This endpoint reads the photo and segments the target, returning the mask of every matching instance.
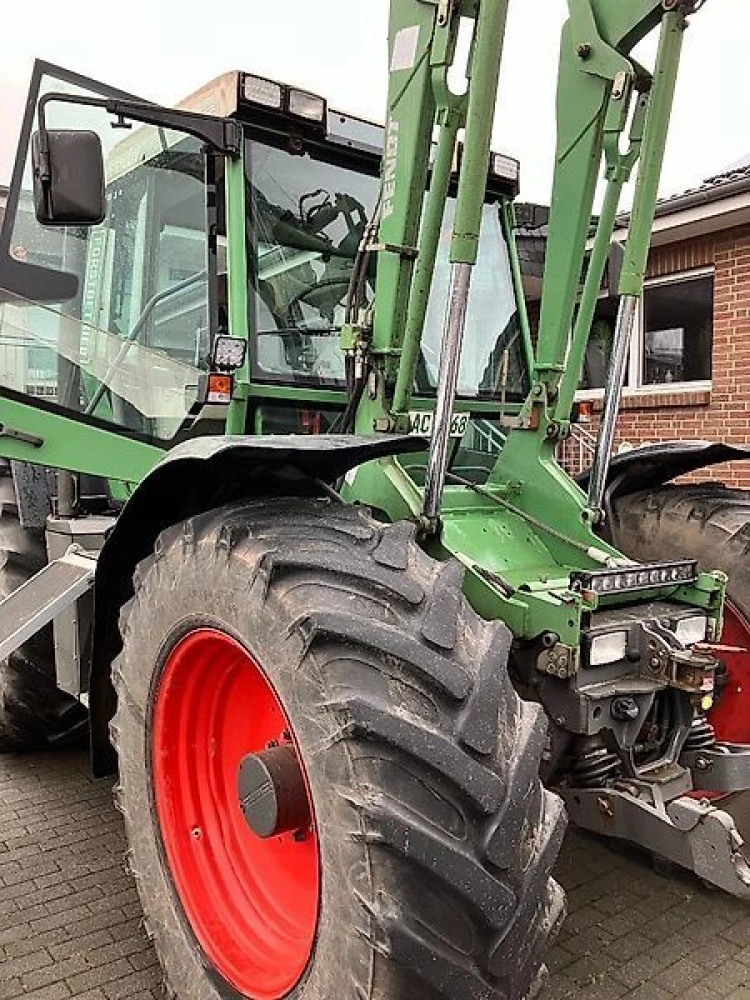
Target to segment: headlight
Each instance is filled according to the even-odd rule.
[[[326,103],[324,99],[307,92],[294,89],[290,91],[289,104],[290,113],[296,116],[317,122],[324,122],[326,115]]]
[[[243,82],[243,92],[245,100],[267,107],[280,110],[282,106],[283,91],[281,85],[274,81],[259,77],[249,75],[245,75]]]
[[[697,643],[705,641],[707,636],[708,622],[708,617],[702,616],[693,616],[681,619],[676,622],[675,634],[679,642],[686,646],[691,646]]]
[[[589,651],[589,666],[601,666],[620,661],[625,658],[629,634],[625,631],[614,632],[601,634],[591,637]]]

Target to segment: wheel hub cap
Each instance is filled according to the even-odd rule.
[[[238,774],[238,794],[242,811],[248,825],[258,837],[267,838],[286,833],[296,833],[299,840],[311,822],[309,803],[305,783],[294,748],[288,745],[269,748],[261,753],[247,755],[241,761]]]

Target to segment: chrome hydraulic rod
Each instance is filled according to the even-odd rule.
[[[446,476],[453,404],[457,390],[472,270],[472,265],[465,263],[455,263],[452,268],[449,300],[441,349],[435,415],[427,462],[423,514],[431,531],[436,528],[440,508],[440,502]]]
[[[613,442],[624,383],[624,379],[632,333],[639,301],[639,297],[634,295],[626,295],[621,297],[606,385],[603,410],[599,434],[592,466],[588,497],[589,506],[593,509],[601,509],[603,501]]]

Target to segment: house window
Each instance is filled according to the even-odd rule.
[[[713,312],[713,275],[705,275],[688,280],[679,279],[648,286],[645,290],[642,312],[642,355],[641,378],[643,386],[710,381],[711,375]]]
[[[710,383],[712,371],[713,309],[714,276],[712,271],[704,270],[651,281],[646,284],[633,333],[625,386],[627,390],[654,391],[688,385],[692,387]],[[605,383],[615,326],[618,301],[609,297],[599,302],[588,345],[580,389],[593,395],[600,395]]]

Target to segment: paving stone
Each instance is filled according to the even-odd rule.
[[[86,753],[73,751],[44,755],[0,756],[0,1000],[163,1000],[160,971],[153,948],[145,938],[136,889],[122,862],[125,846],[121,821],[111,804],[111,782],[90,779]],[[688,873],[674,871],[668,879],[656,873],[643,852],[570,830],[555,874],[569,893],[570,914],[549,959],[550,976],[539,1000],[750,1000],[750,906],[720,892],[708,891]]]

